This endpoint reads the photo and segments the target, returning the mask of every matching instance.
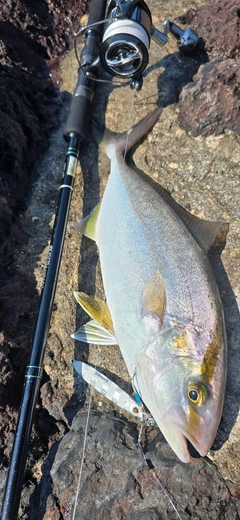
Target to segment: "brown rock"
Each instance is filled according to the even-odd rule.
[[[16,418],[23,385],[25,368],[29,358],[33,329],[38,308],[38,296],[35,277],[20,275],[12,266],[15,247],[27,241],[28,237],[21,227],[19,212],[24,206],[29,187],[33,165],[47,147],[52,130],[59,125],[59,112],[62,102],[58,89],[54,84],[51,75],[56,80],[60,78],[59,60],[64,51],[71,46],[71,35],[78,25],[78,20],[85,7],[85,1],[54,0],[50,2],[30,0],[1,1],[0,18],[0,160],[0,337],[0,464],[8,466],[16,423]],[[37,458],[44,447],[44,442],[40,441],[35,453]],[[25,506],[29,507],[29,487]],[[1,476],[2,483],[6,476],[4,470]],[[55,66],[52,74],[49,68],[51,64]]]
[[[130,424],[125,425],[124,420],[118,419],[111,413],[101,415],[91,412],[88,424],[84,457],[84,464],[81,475],[79,493],[77,500],[75,519],[88,520],[92,518],[96,520],[138,520],[156,520],[160,518],[168,520],[175,520],[176,516],[172,503],[173,502],[183,520],[192,517],[197,519],[206,518],[214,520],[220,517],[238,519],[234,498],[230,490],[232,482],[226,483],[219,473],[215,465],[203,459],[193,459],[190,465],[181,464],[159,432],[153,441],[146,445],[146,458],[149,465],[145,463],[137,443],[138,430]],[[58,506],[63,518],[71,515],[75,504],[86,424],[86,412],[80,411],[74,419],[71,431],[64,436],[57,451],[51,471],[53,486],[53,495],[58,497]],[[133,444],[132,450],[127,447],[125,441],[125,434],[132,436]],[[50,509],[45,512],[44,518],[48,518],[52,509]]]
[[[53,417],[58,421],[66,422],[67,419],[63,411],[67,401],[67,396],[62,395],[57,388],[53,389],[50,382],[46,382],[48,383],[43,384],[40,391],[41,398],[43,407],[48,410],[49,414]]]
[[[239,5],[236,0],[218,0],[208,4],[200,10],[190,10],[184,15],[177,18],[180,22],[189,26],[196,30],[199,36],[204,42],[204,47],[209,59],[214,61],[201,66],[198,72],[193,78],[193,82],[184,87],[180,97],[180,125],[194,136],[201,135],[219,134],[228,129],[238,132],[240,128],[239,109],[239,87],[240,77],[239,73],[240,55],[240,14]]]
[[[59,510],[58,511],[57,507],[52,507],[52,508],[48,510],[46,514],[44,515],[43,520],[61,520],[61,516]]]
[[[197,74],[193,77],[193,81],[184,87],[180,95],[179,114],[180,125],[195,137],[200,135],[221,134],[227,129],[240,133],[240,114],[239,110],[240,92],[240,59],[226,59],[228,60],[211,62],[201,66]]]
[[[181,23],[186,24],[197,31],[199,36],[205,41],[205,47],[210,59],[240,58],[240,15],[239,2],[236,0],[218,0],[210,3],[207,3],[205,7],[197,11],[191,9],[184,15],[177,18]]]

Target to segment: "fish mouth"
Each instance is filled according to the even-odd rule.
[[[189,463],[191,460],[191,456],[188,447],[187,438],[184,434],[179,431],[176,437],[176,430],[175,433],[175,438],[177,438],[177,443],[171,444],[170,443],[167,436],[167,439],[169,443],[173,450],[181,461],[184,463]],[[172,425],[175,427],[176,429],[176,425]]]
[[[178,424],[177,424],[172,421],[166,420],[165,419],[160,422],[159,420],[159,427],[162,433],[170,446],[175,453],[178,457],[183,463],[190,463],[191,457],[188,447],[188,437],[186,436],[184,431],[182,431]]]
[[[191,458],[196,458],[197,456],[194,452],[193,448],[194,448],[199,456],[204,457],[207,453],[208,449],[202,446],[199,442],[190,432],[182,431],[181,430],[178,424],[174,423],[172,423],[173,428],[175,428],[175,432],[177,427],[178,429],[178,434],[182,440],[181,441],[182,447],[184,443],[184,453],[186,449],[188,453],[188,457],[184,456],[184,461],[180,453],[177,453],[180,459],[184,462],[190,462]]]
[[[194,436],[187,431],[180,427],[180,425],[174,422],[169,422],[165,425],[161,424],[161,430],[167,441],[180,460],[184,463],[189,463],[192,458],[197,458],[197,454],[201,457],[205,456],[208,450],[201,445]],[[197,453],[193,453],[195,449]]]
[[[161,429],[166,438],[166,439],[174,451],[182,462],[187,463],[191,461],[191,458],[196,458],[198,454],[194,454],[194,449],[202,458],[207,454],[209,447],[204,446],[202,442],[197,439],[184,425],[184,421],[179,417],[179,421],[175,421],[165,416],[164,419],[164,429],[161,424]],[[165,431],[164,433],[163,428]]]

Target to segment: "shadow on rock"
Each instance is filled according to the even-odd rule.
[[[159,105],[165,107],[178,101],[180,93],[184,86],[191,82],[193,77],[199,69],[200,65],[208,61],[208,57],[204,50],[199,51],[192,56],[186,56],[179,52],[174,53],[166,56],[153,66],[148,68],[142,77],[147,77],[151,72],[153,68],[164,68],[165,70],[159,75],[157,86],[159,95],[158,102]]]
[[[220,425],[218,429],[217,435],[212,448],[214,451],[219,450],[229,437],[237,418],[240,406],[240,399],[239,390],[233,382],[232,373],[232,366],[238,364],[238,361],[236,357],[236,345],[240,345],[240,315],[236,299],[226,272],[220,257],[221,251],[225,247],[222,243],[222,248],[216,247],[210,250],[209,257],[217,283],[222,301],[224,312],[227,338],[228,352],[227,380],[224,404],[222,417]]]
[[[44,516],[45,512],[51,505],[56,503],[52,494],[52,483],[50,473],[53,464],[56,456],[57,451],[59,447],[60,440],[52,445],[49,451],[47,458],[44,463],[42,475],[40,483],[38,484],[30,497],[29,506],[29,520],[42,520]]]
[[[91,133],[89,128],[89,137],[90,141],[87,147],[83,148],[80,159],[82,177],[84,185],[84,190],[82,214],[85,217],[90,214],[99,202],[100,198],[100,180],[98,167],[99,157],[99,152],[98,147],[91,139]],[[96,292],[96,274],[98,259],[98,253],[95,242],[82,235],[80,250],[80,255],[81,261],[79,267],[79,276],[78,291],[82,291],[93,297]],[[111,81],[109,83],[97,85],[95,93],[92,112],[95,119],[104,124],[106,107],[108,102],[108,96],[113,88]],[[65,412],[71,422],[75,414],[82,407],[81,402],[85,397],[86,385],[79,376],[75,372],[74,377],[74,394],[66,406]],[[75,348],[74,358],[79,359],[79,355],[82,361],[88,361],[89,349],[88,344],[76,341]],[[76,324],[78,330],[89,318],[84,311],[79,306],[77,307]]]

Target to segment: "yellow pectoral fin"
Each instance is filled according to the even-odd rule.
[[[100,202],[91,213],[80,221],[74,224],[73,223],[74,230],[75,229],[83,234],[89,238],[93,240],[95,240],[96,228],[98,216],[100,208]]]
[[[82,292],[73,292],[76,299],[81,306],[89,316],[103,328],[112,334],[114,334],[114,329],[111,315],[107,305],[105,302],[96,297],[94,298]]]
[[[150,279],[146,285],[143,291],[142,296],[142,317],[150,315],[154,316],[159,320],[160,324],[162,323],[165,309],[166,298],[163,278],[159,272],[155,272]]]

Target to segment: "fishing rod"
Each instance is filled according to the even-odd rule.
[[[102,35],[103,26],[96,23],[105,18],[106,0],[93,0],[90,10],[88,23],[94,27],[85,31],[85,42],[82,53],[82,61],[79,73],[77,85],[72,101],[69,115],[64,135],[68,143],[57,211],[50,245],[44,282],[41,295],[39,312],[35,332],[29,364],[26,369],[24,386],[12,453],[3,502],[1,520],[15,520],[17,517],[26,462],[34,412],[38,396],[43,368],[43,362],[53,303],[62,253],[76,170],[82,143],[88,138],[88,124],[91,114],[91,108],[95,85],[95,78],[99,71],[99,67],[91,67],[91,78],[85,74],[98,54]]]
[[[148,63],[148,52],[151,39],[161,46],[167,44],[169,32],[177,39],[179,51],[189,54],[195,47],[198,40],[196,33],[190,29],[184,31],[170,21],[166,20],[162,32],[155,28],[152,23],[151,13],[146,3],[142,0],[109,0],[105,18],[107,0],[92,0],[87,26],[81,29],[75,36],[75,50],[78,35],[84,34],[85,38],[79,61],[79,74],[76,88],[72,100],[64,135],[68,143],[58,205],[53,230],[41,296],[38,316],[29,364],[26,369],[25,380],[9,470],[6,483],[2,509],[1,520],[15,520],[17,517],[32,425],[34,412],[38,396],[43,369],[43,363],[54,297],[57,283],[76,170],[82,145],[88,138],[88,126],[91,115],[92,100],[96,83],[100,70],[103,69],[112,75],[129,81],[132,89],[141,90],[143,82],[143,73]]]

